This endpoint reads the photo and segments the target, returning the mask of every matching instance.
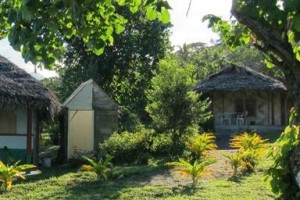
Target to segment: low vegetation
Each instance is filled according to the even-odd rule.
[[[238,200],[246,197],[249,200],[270,200],[276,197],[272,192],[266,189],[266,183],[262,181],[264,173],[270,165],[270,160],[265,160],[259,165],[256,173],[244,177],[238,181],[232,181],[228,179],[230,175],[218,176],[216,169],[221,168],[217,163],[222,161],[218,159],[218,162],[211,165],[212,170],[210,176],[201,178],[194,189],[188,186],[192,183],[190,178],[183,177],[176,174],[170,173],[169,168],[160,165],[158,166],[142,165],[136,166],[117,166],[112,169],[110,178],[106,181],[99,179],[94,172],[86,171],[80,171],[76,168],[62,167],[55,167],[51,169],[42,169],[42,174],[28,176],[26,182],[21,181],[17,181],[13,189],[9,192],[4,192],[0,195],[0,199],[16,199],[47,199],[51,200],[60,199],[120,199],[124,200],[129,199],[167,199],[171,200],[198,199],[207,199]],[[222,172],[226,171],[230,174],[231,168],[226,168],[222,165]]]
[[[20,161],[18,161],[12,165],[6,164],[4,164],[1,160],[0,163],[0,181],[2,181],[4,183],[4,187],[6,191],[10,191],[12,189],[12,185],[14,178],[18,178],[25,179],[25,177],[22,173],[22,171],[29,169],[35,168],[36,166],[31,164],[27,164],[19,165]]]

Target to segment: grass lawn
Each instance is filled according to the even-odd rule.
[[[0,200],[14,199],[18,200],[23,199],[87,199],[128,199],[132,200],[137,199],[169,199],[175,200],[188,199],[235,200],[245,199],[250,200],[265,200],[276,198],[270,191],[266,189],[266,183],[262,181],[264,171],[268,166],[270,162],[266,161],[259,167],[256,173],[242,178],[238,181],[232,181],[228,180],[230,169],[225,164],[220,161],[219,164],[214,164],[215,171],[211,177],[204,177],[200,182],[196,189],[192,190],[189,186],[192,181],[188,178],[183,178],[178,175],[171,173],[168,168],[161,166],[137,166],[115,167],[112,176],[108,181],[98,180],[95,174],[91,172],[83,172],[73,168],[67,167],[55,167],[51,169],[43,169],[41,174],[28,177],[26,181],[19,181],[14,184],[11,192],[3,192],[0,196]]]

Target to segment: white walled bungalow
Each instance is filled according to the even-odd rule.
[[[84,152],[89,152],[97,150],[99,142],[103,140],[117,130],[118,126],[118,106],[95,82],[91,79],[90,79],[79,86],[62,105],[60,121],[61,127],[61,158],[63,162],[65,162],[74,156],[75,151]]]
[[[58,108],[58,102],[56,97],[45,87],[37,80],[29,75],[29,74],[0,55],[0,160],[6,162],[10,161],[11,162],[19,160],[30,163],[32,162],[37,163],[38,161],[38,150],[39,142],[40,126],[43,121],[52,120]]]
[[[272,78],[246,67],[240,67],[235,65],[231,65],[224,68],[217,73],[211,75],[202,81],[196,86],[195,90],[203,93],[210,97],[212,103],[211,107],[214,120],[214,126],[216,134],[224,134],[239,133],[246,130],[254,130],[260,133],[267,132],[281,132],[284,125],[286,125],[291,104],[288,99],[288,94],[285,85],[280,81]]]

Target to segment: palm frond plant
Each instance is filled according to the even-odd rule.
[[[206,167],[209,165],[217,161],[214,159],[209,159],[201,162],[197,160],[194,161],[192,165],[190,162],[183,159],[179,159],[179,161],[175,162],[170,162],[165,164],[168,166],[174,167],[173,170],[174,172],[178,172],[181,176],[186,177],[191,177],[192,179],[192,187],[194,187],[195,188],[199,180],[199,178],[205,175],[208,175],[209,169]]]
[[[263,158],[267,153],[267,149],[268,145],[267,140],[262,139],[260,136],[255,133],[250,133],[244,132],[243,134],[237,135],[232,138],[230,143],[230,147],[239,149],[238,151],[242,153],[244,155],[243,157],[243,161],[245,162],[247,171],[253,171],[261,158]]]
[[[111,162],[112,158],[111,156],[105,156],[105,159],[101,158],[97,161],[93,159],[89,158],[85,156],[83,156],[84,159],[88,161],[89,164],[87,165],[82,165],[82,168],[81,166],[80,170],[85,171],[92,171],[96,173],[98,178],[99,179],[104,178],[104,180],[107,180],[107,175],[110,170],[111,170],[112,164]]]
[[[187,146],[188,148],[192,153],[193,160],[200,159],[200,160],[206,158],[208,154],[208,151],[213,150],[215,150],[217,147],[215,140],[216,137],[211,133],[204,133],[193,137],[188,141]]]
[[[10,191],[12,187],[13,178],[18,178],[25,179],[25,177],[22,173],[22,171],[29,169],[35,168],[36,166],[32,164],[27,164],[19,165],[20,161],[18,161],[14,164],[13,165],[5,164],[0,160],[0,179],[3,183],[4,181],[4,186],[6,190],[6,191]]]
[[[221,154],[229,160],[229,164],[230,164],[233,171],[232,176],[234,178],[238,177],[239,170],[245,168],[247,164],[244,160],[244,159],[247,154],[247,153],[240,151],[235,151],[237,152],[230,153],[222,152]]]

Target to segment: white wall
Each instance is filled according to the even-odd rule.
[[[27,134],[27,109],[23,108],[21,108],[16,110],[16,134],[19,135],[17,134],[21,135],[19,136],[11,135],[13,136],[5,135],[0,136],[0,148],[2,148],[5,146],[9,148],[10,149],[26,149],[27,145],[27,136],[21,134]],[[37,112],[33,111],[32,120],[32,135],[35,136],[36,132],[36,113]],[[32,139],[32,150],[34,145],[34,143],[33,136]]]
[[[80,151],[92,151],[94,148],[94,111],[69,111],[68,114],[68,146],[68,159],[71,158],[74,152],[74,148]]]

